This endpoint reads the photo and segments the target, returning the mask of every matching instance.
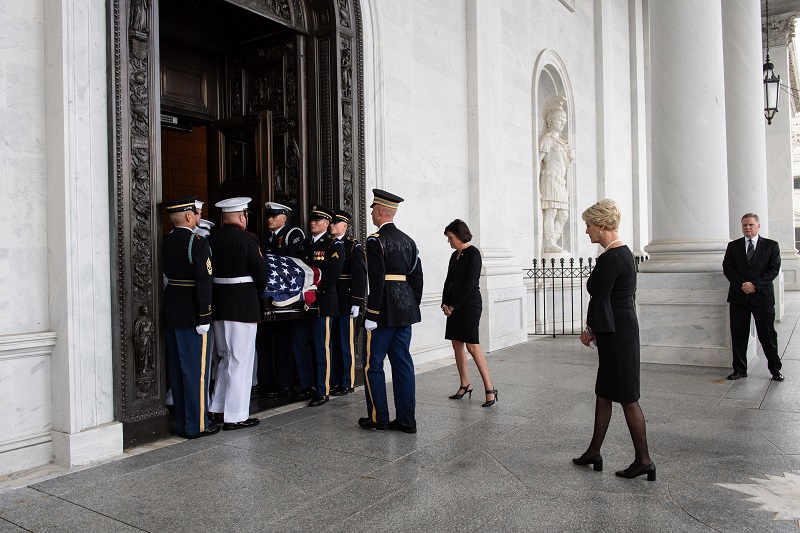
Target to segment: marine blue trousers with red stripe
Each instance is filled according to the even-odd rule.
[[[208,426],[207,403],[207,391],[209,382],[208,367],[208,335],[199,335],[193,327],[168,329],[166,333],[166,359],[173,396],[178,433],[192,435],[205,431]]]
[[[388,424],[390,420],[386,392],[384,361],[388,354],[392,372],[392,383],[397,422],[416,427],[415,412],[415,384],[414,367],[409,348],[412,335],[412,326],[401,327],[379,327],[371,331],[367,331],[366,351],[364,361],[368,417],[377,424]]]

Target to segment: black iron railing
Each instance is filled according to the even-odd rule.
[[[592,257],[587,260],[570,258],[534,260],[532,268],[523,270],[524,278],[533,280],[534,316],[534,335],[578,335],[584,330],[584,318],[589,299],[585,284],[594,267],[595,261]],[[634,256],[637,273],[641,263],[647,260],[648,256]]]

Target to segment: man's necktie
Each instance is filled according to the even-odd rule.
[[[748,245],[746,253],[746,255],[748,263],[750,263],[751,262],[754,255],[754,247],[752,239],[748,239]]]

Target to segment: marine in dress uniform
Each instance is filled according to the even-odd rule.
[[[265,290],[267,279],[267,269],[256,236],[246,230],[248,218],[247,208],[250,198],[241,197],[223,200],[214,205],[222,209],[222,228],[211,235],[208,240],[214,252],[215,272],[213,283],[214,313],[213,313],[216,347],[221,359],[210,410],[215,413],[224,413],[223,430],[233,430],[259,424],[258,418],[248,418],[254,359],[257,324],[262,319],[258,295]]]
[[[339,305],[338,315],[333,320],[335,334],[332,350],[334,356],[332,362],[331,395],[340,396],[354,392],[356,344],[356,321],[365,304],[367,272],[365,251],[360,242],[345,235],[352,217],[348,212],[341,210],[334,210],[334,215],[328,231],[344,244],[345,258],[342,272],[336,283],[336,288]]]
[[[275,398],[290,394],[296,378],[295,358],[290,335],[288,328],[261,323],[258,328],[257,344],[259,375],[259,381],[266,389],[267,397]],[[262,249],[264,253],[298,258],[299,247],[305,236],[301,229],[294,227],[290,228],[288,224],[292,211],[290,207],[274,202],[265,202],[267,223],[271,233],[263,240]]]
[[[311,400],[309,406],[321,406],[329,400],[331,348],[331,332],[332,318],[338,314],[338,300],[336,290],[336,281],[340,276],[344,262],[344,243],[327,233],[328,227],[334,213],[325,207],[313,205],[310,214],[310,224],[311,234],[301,244],[299,249],[300,259],[310,266],[321,269],[321,279],[316,291],[316,300],[312,306],[319,309],[320,316],[316,318],[306,318],[293,321],[291,330],[298,375],[302,391],[311,391]]]
[[[413,324],[421,321],[420,307],[423,285],[422,267],[416,243],[396,227],[393,221],[398,205],[404,199],[380,189],[373,189],[372,220],[379,230],[368,237],[366,244],[369,292],[364,326],[367,331],[365,362],[367,417],[359,419],[359,425],[365,429],[390,429],[416,434],[415,405],[415,385],[414,368],[409,349]],[[396,419],[390,422],[383,365],[387,354],[391,364]]]
[[[207,409],[208,365],[208,333],[212,317],[212,267],[208,242],[194,233],[195,223],[195,197],[188,197],[163,203],[175,228],[163,238],[162,249],[164,275],[169,279],[164,292],[164,303],[166,356],[179,435],[189,438],[196,438],[218,433],[219,427],[209,422]]]

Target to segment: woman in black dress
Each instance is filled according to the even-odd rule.
[[[618,477],[632,478],[646,474],[649,481],[656,480],[656,468],[649,456],[644,415],[638,402],[640,395],[640,353],[639,330],[634,303],[636,284],[636,271],[632,251],[619,239],[617,231],[621,213],[613,200],[605,199],[588,208],[582,215],[590,241],[604,247],[587,282],[587,290],[591,296],[587,313],[587,326],[580,339],[585,346],[597,347],[599,363],[596,385],[596,406],[593,436],[589,447],[582,456],[572,460],[577,465],[593,464],[595,471],[601,471],[603,462],[600,450],[611,418],[612,402],[620,402],[634,444],[635,460],[627,469],[615,472]]]
[[[479,324],[482,308],[482,301],[479,288],[479,282],[482,263],[480,251],[469,243],[472,237],[468,227],[462,220],[456,219],[445,228],[444,233],[451,247],[455,250],[450,258],[447,276],[444,285],[441,309],[447,317],[445,338],[452,342],[461,385],[456,394],[449,396],[450,399],[461,399],[467,393],[471,399],[472,388],[469,381],[465,348],[472,355],[483,381],[487,400],[481,405],[488,408],[498,400],[497,391],[492,385],[486,361],[479,344]]]

